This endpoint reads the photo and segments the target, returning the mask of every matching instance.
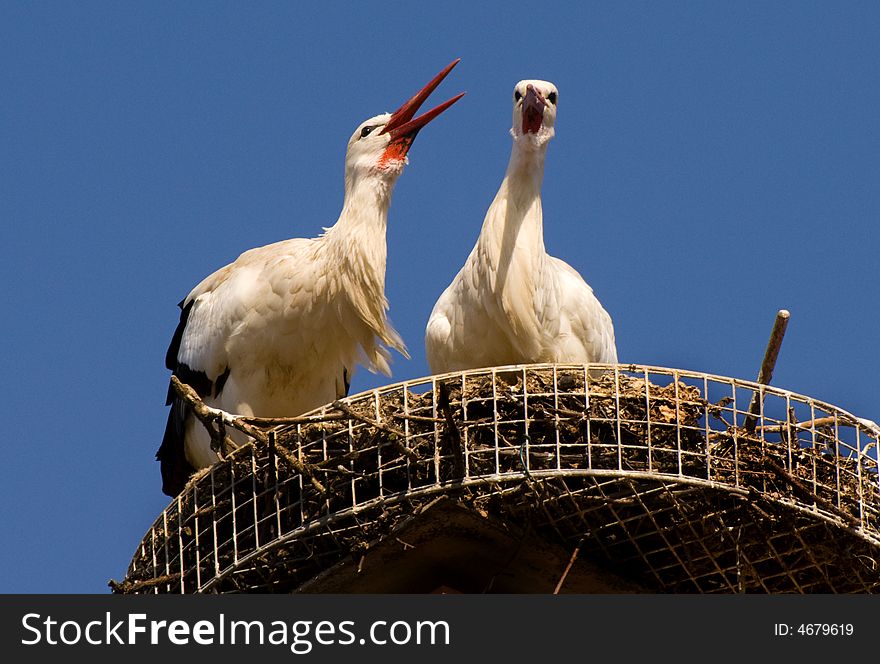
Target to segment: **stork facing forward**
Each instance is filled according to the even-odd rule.
[[[419,130],[458,100],[463,93],[414,118],[421,105],[457,63],[456,59],[394,113],[375,116],[362,123],[349,139],[345,162],[345,187],[342,211],[336,223],[317,238],[286,240],[244,252],[237,260],[205,278],[182,300],[180,321],[167,352],[166,365],[183,382],[192,386],[207,405],[240,415],[268,417],[295,416],[346,395],[357,362],[372,370],[389,374],[390,347],[407,356],[405,345],[386,317],[388,305],[384,291],[386,260],[386,224],[393,188],[407,161],[407,153]],[[171,406],[164,437],[157,454],[166,495],[177,496],[195,470],[209,466],[218,459],[208,433],[171,388],[166,403]]]
[[[555,132],[558,92],[551,82],[524,79],[515,86],[513,104],[512,151],[504,179],[485,216],[480,236],[461,270],[436,302],[426,329],[426,352],[432,374],[483,367],[540,362],[571,363],[617,363],[617,357],[612,320],[579,273],[565,262],[545,253],[541,192],[547,147]]]

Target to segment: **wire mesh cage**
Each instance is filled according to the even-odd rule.
[[[306,416],[271,422],[250,421],[256,440],[235,450],[189,483],[156,520],[137,549],[123,582],[111,584],[116,592],[296,592],[343,561],[355,561],[442,496],[517,533],[531,532],[637,582],[649,592],[876,592],[880,587],[880,487],[877,426],[827,403],[765,385],[691,371],[635,365],[524,365],[453,373],[394,384],[334,402]]]

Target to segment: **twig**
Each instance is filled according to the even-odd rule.
[[[578,555],[583,539],[581,539],[574,550],[567,565],[554,590],[553,594],[559,594],[564,582],[576,559]]]
[[[225,445],[226,439],[226,427],[223,421],[222,416],[216,420],[216,437],[212,435],[211,447],[214,452],[217,453],[219,458],[225,458],[227,450]]]
[[[223,425],[230,426],[260,442],[269,445],[269,434],[249,424],[244,420],[256,418],[246,418],[234,416],[224,411],[207,406],[190,386],[181,382],[177,377],[172,375],[171,383],[175,390],[192,407],[193,412],[213,435],[212,427]],[[298,473],[308,478],[315,489],[319,491],[322,495],[327,493],[326,489],[315,477],[309,465],[300,462],[289,450],[275,440],[274,450]]]
[[[796,432],[802,432],[835,425],[851,427],[855,428],[864,425],[855,421],[851,421],[839,416],[827,416],[799,422],[795,421],[781,422],[777,424],[755,425],[749,433],[766,432],[774,432],[783,433],[789,430]],[[729,431],[711,431],[708,437],[710,441],[722,437],[729,437],[732,433]],[[725,421],[730,430],[734,427]]]
[[[415,548],[415,546],[406,542],[402,540],[398,537],[393,538],[404,547],[404,551]]]
[[[128,581],[118,582],[112,579],[108,582],[108,586],[115,592],[124,593],[126,594],[180,580],[181,573],[177,572],[173,573],[149,579]]]
[[[410,460],[414,461],[418,461],[418,455],[412,450],[406,447],[401,441],[406,439],[405,433],[397,428],[374,420],[357,412],[342,401],[337,400],[332,403],[331,407],[344,413],[350,418],[355,419],[377,429],[395,437],[392,442],[399,451]]]
[[[781,345],[790,316],[789,312],[783,309],[778,311],[774,323],[758,376],[757,382],[763,385],[769,384],[775,367]],[[760,412],[762,399],[760,391],[756,391],[752,397],[748,415],[745,420],[744,427],[747,432],[753,433],[757,423],[757,417]]]
[[[787,419],[785,423],[780,423],[779,428],[779,435],[785,439],[788,445],[789,458],[793,452],[793,447],[799,447],[799,443],[798,422],[795,410],[790,404],[787,409]]]
[[[589,415],[586,411],[579,412],[559,407],[551,406],[547,404],[537,404],[534,408],[536,411],[539,407],[542,410],[559,416],[573,418],[583,421],[584,420],[589,419]]]
[[[861,525],[858,519],[838,507],[828,500],[816,494],[770,457],[765,457],[763,461],[765,466],[774,473],[789,484],[805,501],[811,501],[820,507],[836,515],[852,526],[857,528]]]
[[[750,508],[758,512],[763,518],[769,522],[773,522],[773,517],[759,506],[757,505],[758,501],[762,499],[762,497],[759,491],[753,487],[748,487],[748,504]]]
[[[444,383],[437,383],[439,394],[438,405],[443,414],[445,419],[449,442],[451,443],[452,453],[453,471],[457,479],[463,478],[465,474],[465,462],[461,435],[452,413],[448,388]]]
[[[309,415],[294,417],[268,417],[242,416],[238,417],[239,421],[257,426],[267,427],[300,424],[317,424],[326,422],[339,421],[347,419],[344,415],[336,413],[329,413],[320,415]]]
[[[220,424],[232,427],[258,441],[266,443],[268,438],[263,431],[246,423],[243,418],[231,415],[225,411],[207,406],[190,386],[180,381],[176,376],[171,375],[171,384],[178,395],[190,405],[194,414],[206,427],[213,437],[219,433]]]
[[[780,422],[779,424],[763,425],[754,427],[756,431],[766,431],[783,433],[787,430],[791,430],[795,432],[800,432],[832,426],[836,424],[842,426],[859,427],[858,423],[849,421],[843,418],[832,416],[822,417],[799,422],[793,419],[793,413],[789,413],[789,422]]]
[[[202,507],[192,513],[193,518],[200,518],[205,517],[228,507],[231,501],[227,500],[221,500],[213,504]]]
[[[298,473],[306,477],[317,491],[323,495],[327,494],[327,490],[323,485],[314,475],[310,466],[302,462],[289,450],[284,446],[276,441],[275,445],[276,453],[283,459]]]
[[[276,464],[276,432],[272,430],[268,432],[268,457],[269,479],[269,484],[277,489]]]

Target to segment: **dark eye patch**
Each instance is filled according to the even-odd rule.
[[[522,97],[522,95],[518,90],[516,91],[515,92],[514,97],[515,101],[519,101]]]
[[[555,105],[557,102],[557,93],[555,92],[551,92],[547,97],[548,101],[553,104]]]
[[[376,127],[377,126],[366,126],[361,129],[360,137],[363,138],[370,134]]]

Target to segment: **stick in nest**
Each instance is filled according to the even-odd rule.
[[[453,469],[456,479],[463,478],[465,474],[465,470],[464,455],[461,435],[452,413],[448,388],[444,383],[438,383],[438,388],[439,394],[438,405],[445,418],[448,440],[452,446],[451,454],[453,462]]]
[[[379,422],[357,412],[342,401],[337,400],[332,403],[331,407],[344,413],[349,417],[357,420],[377,429],[393,436],[392,442],[401,454],[402,454],[412,461],[418,461],[419,457],[415,452],[404,445],[401,441],[406,439],[406,434],[401,430],[393,426]]]
[[[315,489],[322,495],[326,495],[327,490],[319,480],[315,477],[311,466],[297,459],[294,453],[276,440],[274,445],[276,454],[284,460],[299,474],[307,478]]]
[[[266,434],[261,430],[222,410],[207,406],[190,386],[180,381],[176,376],[171,375],[171,384],[179,396],[190,405],[194,414],[206,427],[214,440],[221,432],[221,425],[230,426],[254,439],[264,443],[269,442]]]
[[[808,488],[784,468],[770,457],[764,457],[763,462],[766,467],[791,486],[795,493],[799,494],[802,500],[806,502],[814,502],[820,507],[838,516],[853,527],[858,527],[861,525],[858,519],[838,507],[828,500],[820,496]]]
[[[581,545],[583,542],[583,537],[578,543],[573,552],[568,563],[559,580],[554,590],[553,594],[559,594],[564,582],[572,567],[579,553]]]
[[[770,338],[762,361],[757,380],[759,384],[766,385],[770,383],[783,339],[791,313],[783,309],[777,312]],[[763,397],[763,393],[756,391],[753,395],[744,425],[745,430],[750,433],[754,432],[761,409]]]
[[[221,435],[224,426],[230,426],[261,443],[269,445],[269,437],[267,433],[256,427],[246,422],[244,418],[231,415],[225,411],[207,406],[190,386],[181,382],[177,377],[172,375],[171,383],[175,390],[192,408],[195,415],[205,426],[211,434],[213,440]],[[311,483],[322,495],[326,493],[326,489],[315,477],[310,467],[300,461],[286,448],[275,440],[274,449],[296,472],[308,478]],[[312,418],[302,418],[306,422],[313,422]]]
[[[177,572],[148,579],[132,580],[126,580],[119,582],[111,579],[107,584],[114,592],[126,594],[130,593],[139,592],[145,589],[179,581],[181,574]]]

